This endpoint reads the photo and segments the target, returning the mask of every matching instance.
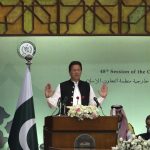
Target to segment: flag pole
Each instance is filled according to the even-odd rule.
[[[20,94],[18,100],[17,107],[14,116],[10,132],[8,140],[8,142],[10,150],[38,150],[38,144],[37,133],[35,117],[34,104],[33,100],[32,83],[31,78],[30,67],[32,63],[31,61],[35,53],[36,49],[33,43],[29,41],[25,41],[23,42],[22,42],[18,49],[18,53],[20,57],[26,60],[26,64],[27,66],[23,83],[21,89]]]

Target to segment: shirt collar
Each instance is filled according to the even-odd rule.
[[[73,83],[78,85],[79,81],[75,82],[77,81],[72,81]]]
[[[79,81],[74,81],[70,79],[71,82],[78,85],[79,83]]]

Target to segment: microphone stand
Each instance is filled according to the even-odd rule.
[[[61,116],[61,106],[62,106],[61,102],[61,98],[59,98],[57,103],[58,109],[59,109],[57,114],[54,116],[58,116],[56,115]],[[52,114],[53,115],[57,109],[57,106],[55,110]]]
[[[66,115],[66,105],[68,98],[66,97],[64,97],[63,106],[63,114]]]
[[[61,109],[62,105],[61,98],[59,98],[58,101],[58,105],[59,111],[58,112],[58,116],[61,116]]]
[[[62,112],[61,113],[62,103],[60,101],[59,110],[59,116],[61,116]]]
[[[103,111],[102,107],[100,105],[99,108],[100,108],[103,115],[104,116],[106,116]]]
[[[97,105],[97,108],[100,108],[103,115],[104,116],[106,116],[104,113],[102,108],[96,97],[93,98]]]
[[[66,109],[65,111],[66,107],[66,104],[62,105],[64,106],[63,109],[64,107],[63,112],[64,110],[63,114],[66,115]]]

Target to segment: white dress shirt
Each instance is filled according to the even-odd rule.
[[[58,99],[61,97],[60,84],[59,84],[56,89],[52,97],[47,98],[48,105],[52,108],[57,107]],[[73,80],[75,86],[74,89],[73,102],[73,106],[76,105],[80,105],[81,103],[81,96],[78,86],[78,82],[74,82]],[[96,97],[93,89],[91,85],[90,84],[90,88],[89,101],[89,105],[93,105],[96,106],[96,102],[94,101],[94,97]],[[104,99],[103,97],[99,97],[98,100],[98,101],[101,105],[104,100]]]
[[[73,105],[81,105],[81,94],[78,87],[78,82],[74,82],[74,88],[73,101]]]

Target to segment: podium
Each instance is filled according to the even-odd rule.
[[[86,119],[80,122],[77,118],[73,118],[65,116],[57,116],[51,117],[53,116],[47,116],[49,117],[45,117],[44,134],[44,149],[47,150],[52,150],[56,149],[65,150],[70,150],[75,148],[75,143],[82,140],[79,139],[85,136],[86,138],[88,137],[92,138],[88,140],[93,140],[95,144],[95,148],[94,146],[93,149],[104,149],[111,149],[112,146],[116,146],[117,142],[117,133],[116,133],[118,126],[118,118],[114,116],[107,116],[99,117],[95,119]],[[82,145],[83,144],[88,144],[88,142],[83,141]]]

